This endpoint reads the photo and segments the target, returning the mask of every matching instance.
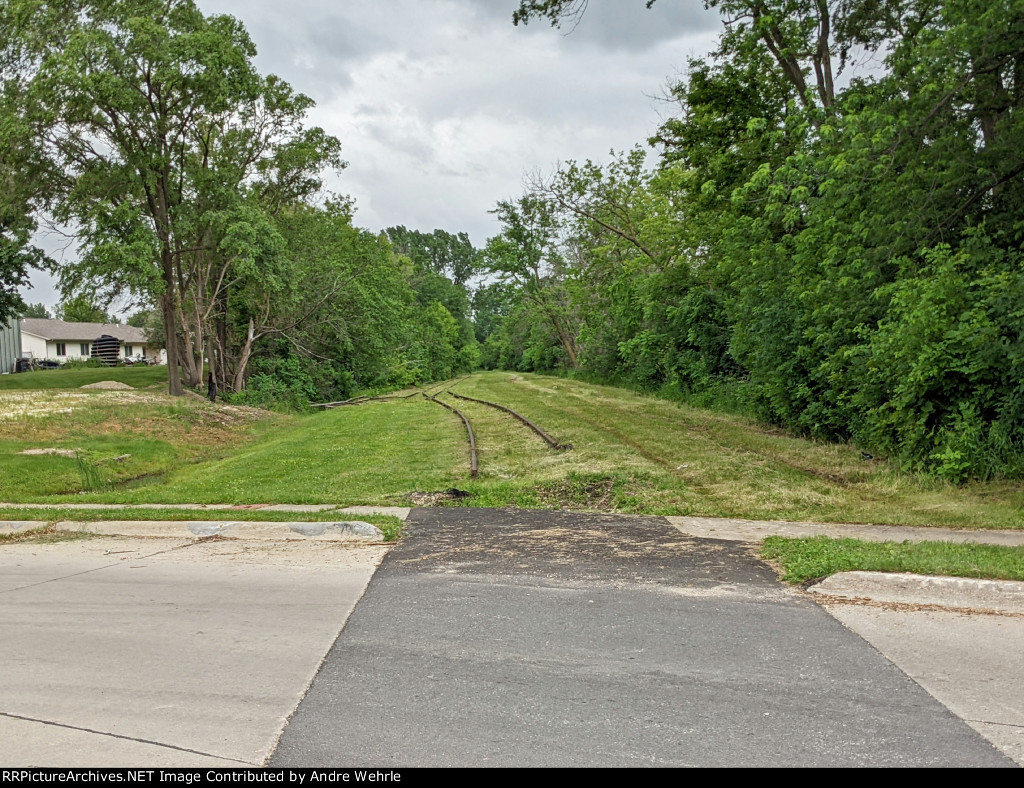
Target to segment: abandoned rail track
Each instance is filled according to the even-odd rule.
[[[562,444],[557,441],[537,425],[529,419],[508,407],[489,401],[470,397],[458,394],[449,389],[447,393],[455,398],[485,405],[502,411],[512,416],[524,424],[532,430],[547,443],[552,448],[557,451],[564,451],[573,449],[572,444]]]
[[[332,409],[338,407],[361,405],[370,402],[404,400],[408,400],[423,394],[429,397],[430,390],[436,388],[440,391],[447,383],[428,385],[424,390],[416,391],[407,395],[362,395],[348,399],[350,400],[311,404],[310,407],[317,408]],[[468,375],[458,379],[451,385],[456,385],[469,377]]]
[[[409,400],[420,395],[450,411],[460,418],[466,430],[470,453],[470,478],[477,478],[479,471],[479,461],[476,438],[471,422],[463,411],[439,399],[438,395],[449,385],[453,387],[467,379],[467,375],[450,384],[446,383],[435,384],[407,395],[358,396],[344,401],[314,404],[310,407],[329,409],[340,407],[353,406],[374,402]],[[448,388],[445,392],[454,398],[483,405],[500,411],[514,418],[529,428],[555,451],[565,451],[573,449],[573,444],[559,442],[534,422],[509,407],[491,401],[460,395]]]
[[[472,427],[468,418],[458,409],[436,398],[436,395],[428,396],[424,391],[423,396],[429,400],[445,408],[459,416],[463,422],[467,432],[470,449],[470,474],[471,478],[476,478],[478,474],[479,463],[475,437]]]

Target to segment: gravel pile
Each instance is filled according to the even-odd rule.
[[[123,390],[134,390],[133,386],[117,381],[100,381],[95,383],[84,385],[79,388],[83,389]]]

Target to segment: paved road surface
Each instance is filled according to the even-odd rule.
[[[1012,763],[866,642],[797,591],[783,587],[743,544],[687,537],[658,518],[438,508],[412,512],[407,537],[385,559],[282,736],[270,765],[487,766],[1008,766]]]

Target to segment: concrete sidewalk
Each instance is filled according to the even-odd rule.
[[[285,722],[296,707],[387,548],[317,540],[263,541],[226,539],[103,537],[53,543],[24,542],[0,546],[0,665],[0,759],[5,767],[42,766],[260,766],[271,755]]]
[[[944,705],[1018,764],[1024,767],[1024,684],[1018,680],[1024,652],[1024,583],[849,571],[832,576],[808,590],[832,616],[873,646]]]

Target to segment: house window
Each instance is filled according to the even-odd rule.
[[[84,357],[90,355],[90,347],[88,343],[80,343],[80,355]]]
[[[66,356],[66,343],[56,343],[56,353],[58,357],[62,357]]]
[[[133,346],[129,345],[124,345],[124,353],[125,357],[133,356]]]

